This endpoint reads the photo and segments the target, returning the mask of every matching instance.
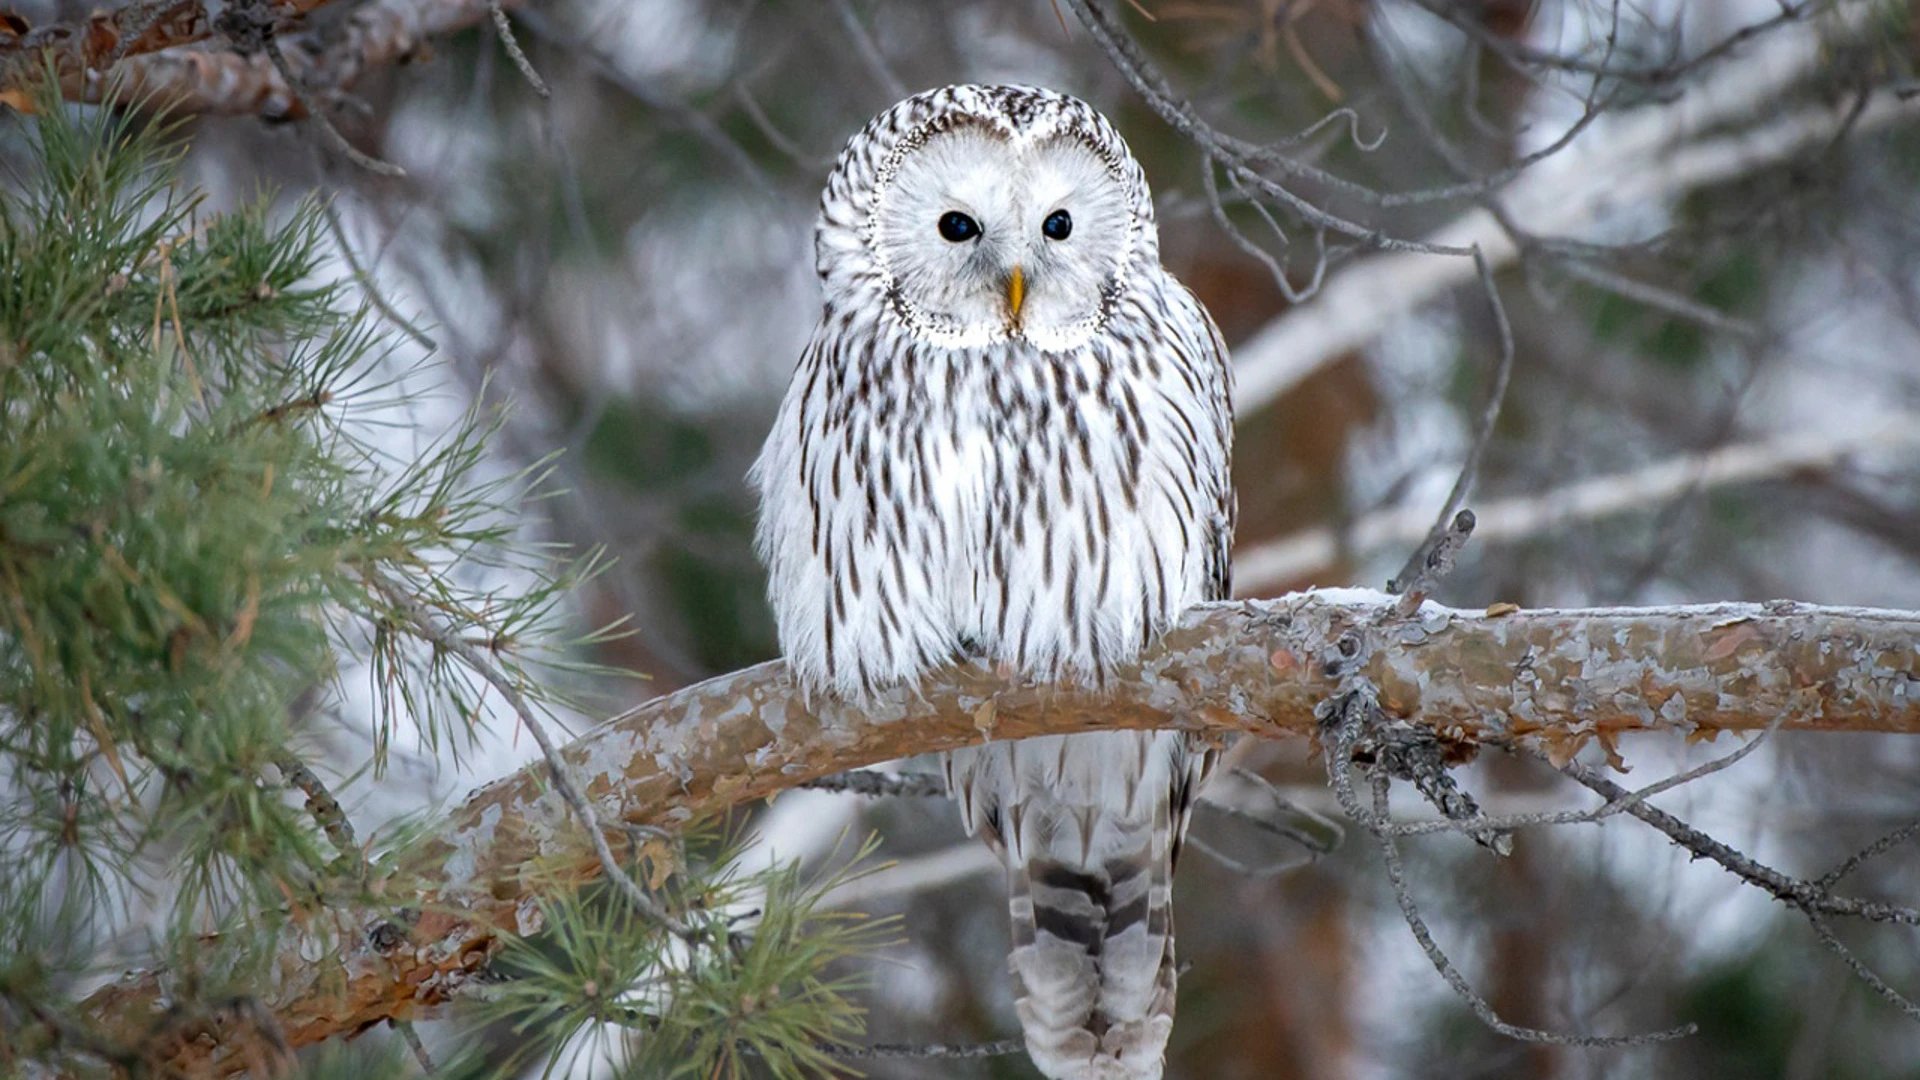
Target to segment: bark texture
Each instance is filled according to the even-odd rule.
[[[1334,689],[1326,664],[1352,632],[1371,635],[1364,671],[1388,713],[1426,724],[1463,752],[1487,740],[1530,740],[1562,759],[1592,740],[1608,748],[1626,731],[1661,731],[1696,739],[1763,729],[1920,733],[1920,613],[1816,607],[1785,602],[1646,609],[1460,611],[1427,604],[1411,619],[1392,618],[1392,598],[1360,590],[1331,590],[1266,601],[1204,605],[1189,613],[1146,658],[1097,687],[1036,686],[961,667],[919,689],[898,689],[861,708],[798,697],[781,662],[762,664],[655,699],[610,720],[566,748],[565,757],[604,821],[671,827],[824,775],[885,760],[999,739],[1103,728],[1169,728],[1275,737],[1315,732],[1315,706]],[[486,963],[501,929],[525,933],[538,929],[537,898],[597,876],[596,858],[549,783],[544,764],[535,764],[476,792],[405,856],[406,906],[422,914],[407,927],[383,917],[361,917],[334,951],[306,939],[288,941],[273,1009],[288,1042],[297,1046],[441,1004]],[[167,975],[148,972],[101,991],[93,1000],[94,1013],[131,1037],[150,1030],[165,1010]],[[243,1023],[214,1024],[225,1036],[181,1045],[178,1064],[225,1072],[245,1067]]]
[[[297,29],[298,20],[331,0],[262,0],[225,6],[258,8],[262,19],[286,23],[279,39],[287,70],[300,85],[291,86],[265,50],[242,51],[216,41],[216,22],[202,0],[149,0],[78,23],[31,28],[16,16],[0,15],[0,99],[19,106],[29,102],[23,90],[52,63],[68,100],[164,106],[185,113],[260,115],[272,119],[295,119],[307,115],[306,95],[329,96],[347,92],[370,70],[426,55],[431,38],[478,24],[491,13],[486,0],[370,0],[336,22],[310,30]],[[504,8],[516,8],[522,0],[500,0]]]

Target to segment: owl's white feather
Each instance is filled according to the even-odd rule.
[[[1216,329],[1191,294],[1160,267],[1150,194],[1138,165],[1105,118],[1077,99],[1033,88],[956,86],[913,96],[879,116],[848,144],[825,190],[815,244],[825,297],[821,322],[797,370],[753,475],[763,501],[757,540],[785,654],[804,686],[855,697],[962,658],[979,658],[1048,679],[1091,679],[1139,654],[1187,605],[1227,595],[1232,526],[1230,372]],[[1181,734],[1114,731],[990,744],[949,755],[947,776],[967,826],[998,849],[1009,867],[1017,1008],[1032,1058],[1049,1077],[1112,1080],[1158,1077],[1172,1019],[1174,984],[1170,876],[1192,796],[1211,758]],[[964,214],[972,231],[944,221]]]

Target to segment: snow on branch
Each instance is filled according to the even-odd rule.
[[[654,699],[612,719],[559,752],[616,846],[635,842],[637,827],[673,827],[826,775],[886,760],[999,739],[1103,728],[1168,728],[1274,737],[1321,732],[1315,710],[1343,685],[1366,679],[1385,718],[1427,727],[1455,760],[1483,742],[1532,745],[1563,761],[1591,740],[1609,749],[1627,731],[1659,731],[1700,740],[1724,730],[1920,731],[1920,613],[1816,607],[1785,602],[1664,608],[1468,612],[1428,604],[1405,620],[1393,615],[1396,597],[1343,589],[1196,608],[1141,663],[1115,672],[1102,687],[1034,685],[967,666],[861,705],[803,698],[779,661],[748,668]],[[544,760],[478,791],[407,852],[387,889],[405,891],[405,919],[364,914],[331,958],[309,938],[288,939],[277,992],[265,1003],[293,1047],[414,1015],[450,999],[485,966],[503,930],[524,934],[539,929],[538,899],[598,876],[601,863],[553,785]],[[96,993],[89,1010],[111,1029],[135,1038],[166,1010],[167,976],[152,971]],[[182,1045],[178,1061],[244,1068],[246,1029],[235,1023],[217,1040]]]

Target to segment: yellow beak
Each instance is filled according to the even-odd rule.
[[[1011,318],[1015,323],[1019,322],[1026,292],[1023,269],[1016,265],[1012,270],[1007,283],[1007,292]]]

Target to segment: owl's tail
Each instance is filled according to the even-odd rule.
[[[1128,850],[1095,852],[1096,859],[1063,859],[1055,844],[1009,866],[1015,1004],[1031,1059],[1044,1074],[1054,1080],[1157,1080],[1162,1076],[1164,1051],[1173,1022],[1176,982],[1171,896],[1171,853],[1167,828],[1138,829],[1139,845]]]

